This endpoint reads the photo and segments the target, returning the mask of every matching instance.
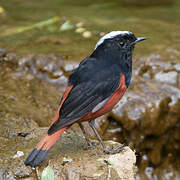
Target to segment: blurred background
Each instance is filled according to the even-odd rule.
[[[128,91],[121,101],[112,112],[107,115],[105,123],[101,123],[100,130],[106,140],[109,139],[124,143],[136,150],[137,158],[137,180],[150,179],[155,179],[176,180],[180,179],[180,0],[175,0],[86,0],[45,0],[41,1],[33,0],[0,0],[0,60],[1,66],[0,111],[1,115],[0,122],[0,130],[2,137],[3,151],[7,153],[10,146],[13,142],[14,135],[28,130],[23,128],[17,123],[13,124],[7,116],[9,114],[19,122],[19,117],[33,119],[40,127],[46,127],[49,123],[56,109],[59,97],[58,93],[63,90],[67,81],[67,77],[71,70],[76,67],[80,61],[91,54],[98,39],[106,33],[115,30],[127,30],[132,32],[138,37],[146,37],[149,39],[137,45],[134,52],[133,60],[134,66],[132,83]],[[49,82],[48,86],[41,86],[42,81]],[[49,121],[44,122],[44,118],[49,119]],[[59,90],[52,90],[54,86]],[[9,130],[11,126],[16,129]],[[5,155],[1,152],[0,157]],[[7,123],[3,122],[5,118]],[[34,114],[30,114],[33,110]]]

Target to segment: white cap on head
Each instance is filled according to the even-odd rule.
[[[100,39],[97,43],[95,47],[95,49],[104,42],[104,40],[112,38],[121,34],[123,35],[124,34],[133,34],[131,32],[127,31],[113,31],[105,35],[101,38]]]

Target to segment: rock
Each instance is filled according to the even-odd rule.
[[[12,173],[7,170],[5,170],[5,169],[0,167],[0,180],[16,180],[13,175]]]
[[[59,100],[62,93],[61,90],[48,82],[43,80],[40,75],[48,76],[49,74],[61,69],[61,62],[58,63],[58,58],[52,57],[38,56],[30,55],[32,56],[27,56],[19,61],[15,58],[14,60],[8,62],[3,60],[3,62],[0,67],[0,134],[0,180],[4,180],[27,179],[27,180],[36,179],[41,176],[43,168],[48,164],[54,169],[56,179],[77,179],[81,177],[88,179],[107,179],[108,176],[112,179],[119,179],[119,176],[129,179],[134,179],[136,157],[134,152],[127,147],[125,147],[123,151],[116,155],[104,155],[102,152],[102,148],[95,140],[93,144],[95,145],[93,149],[89,149],[85,148],[86,144],[85,140],[77,127],[72,131],[73,127],[64,133],[57,144],[54,147],[40,167],[35,170],[24,165],[24,161],[29,153],[47,131],[47,127],[50,123],[57,109]],[[103,118],[99,118],[97,121],[97,126],[101,133],[107,128],[109,122]],[[120,144],[118,143],[106,142],[106,145],[111,148]],[[73,68],[65,68],[67,71],[62,70],[62,77],[66,71],[69,73]],[[121,170],[117,169],[117,166],[123,167]],[[84,128],[89,128],[86,124]],[[53,64],[57,63],[56,68]],[[8,57],[7,53],[4,57]]]
[[[13,159],[17,158],[21,158],[19,157],[24,156],[24,152],[22,151],[17,151],[17,152],[13,157]]]
[[[8,64],[8,67],[11,68],[17,68],[18,63],[17,60],[18,57],[13,53],[9,53],[6,49],[0,48],[0,66],[4,64]]]
[[[180,163],[179,161],[175,163],[180,147],[177,142],[177,138],[180,138],[180,123],[179,119],[180,115],[180,92],[178,80],[180,73],[178,68],[180,64],[166,62],[162,61],[160,55],[150,55],[150,56],[142,58],[134,64],[134,67],[132,83],[124,96],[118,104],[109,115],[109,119],[116,122],[113,128],[117,130],[120,126],[122,130],[113,134],[119,142],[126,142],[127,144],[135,146],[137,152],[143,156],[147,156],[147,160],[145,162],[141,157],[138,165],[140,174],[146,174],[142,178],[149,177],[153,178],[154,172],[161,172],[157,169],[162,165],[166,158],[167,154],[172,154],[169,158],[172,166],[176,169],[176,164]],[[112,136],[107,128],[106,135],[106,139]],[[165,178],[165,174],[161,173],[161,179]],[[150,169],[152,171],[151,176],[147,175]],[[167,166],[163,169],[173,169]],[[150,164],[156,167],[156,169],[153,168]],[[145,163],[145,165],[140,165]],[[149,169],[145,168],[149,167]]]
[[[83,33],[86,29],[82,27],[78,27],[75,31],[77,33]]]
[[[142,133],[147,135],[150,134],[159,135],[165,132],[170,126],[175,126],[178,121],[180,107],[179,106],[180,92],[177,88],[167,85],[141,79],[137,82],[137,86],[132,89],[130,89],[119,103],[117,107],[112,110],[111,116],[122,123],[123,127],[128,130],[131,130],[136,127],[141,130]],[[172,118],[171,114],[174,114],[174,118]]]
[[[158,56],[153,55],[146,59],[142,59],[135,65],[132,82],[130,88],[119,103],[117,107],[113,109],[110,115],[120,122],[126,130],[131,130],[136,127],[141,130],[142,134],[148,135],[149,134],[159,135],[165,132],[168,128],[177,125],[180,109],[179,110],[180,96],[180,90],[178,89],[177,78],[179,72],[175,70],[173,65],[166,63],[162,62]],[[171,117],[173,113],[173,118]]]
[[[68,61],[64,64],[64,68],[63,66],[65,72],[70,72],[76,68],[77,68],[79,64],[75,62],[69,61]]]
[[[90,38],[92,35],[93,34],[89,31],[84,31],[82,35],[84,38]]]
[[[155,75],[155,80],[161,82],[168,83],[174,85],[178,84],[177,83],[177,80],[178,72],[174,71],[170,71],[172,72],[168,72],[166,73],[160,72]]]
[[[62,137],[61,141],[58,146],[59,146],[60,154],[58,157],[50,159],[49,164],[53,169],[55,174],[55,178],[57,180],[66,178],[70,180],[89,179],[97,179],[103,180],[108,178],[113,180],[118,179],[126,179],[133,180],[135,176],[136,170],[135,166],[136,158],[134,152],[127,147],[125,147],[123,151],[117,154],[113,155],[104,155],[102,152],[102,148],[95,140],[96,147],[88,150],[84,150],[84,144],[85,142],[83,138],[72,133],[72,135],[69,130],[68,140],[67,138],[67,134]],[[109,148],[113,146],[117,146],[121,144],[110,141],[105,143]],[[64,163],[64,159],[69,159],[69,160]],[[41,168],[38,174],[41,174],[42,170]],[[54,149],[53,151],[52,153],[54,153]]]
[[[24,160],[28,153],[30,149],[36,145],[38,138],[42,137],[47,129],[41,128],[39,126],[48,126],[56,111],[58,106],[59,96],[57,99],[57,95],[61,96],[61,92],[56,88],[48,83],[38,79],[32,75],[32,78],[26,78],[26,73],[19,70],[16,59],[8,62],[4,61],[0,66],[0,109],[0,172],[0,176],[3,180],[12,179],[25,178],[29,176],[33,177],[34,176],[31,168],[25,167]],[[21,155],[26,154],[23,156]]]
[[[121,180],[122,179],[131,179],[133,180],[135,177],[135,172],[132,171],[133,168],[135,171],[135,167],[134,165],[136,161],[136,157],[135,159],[134,154],[132,151],[126,151],[126,153],[122,154],[122,153],[109,156],[107,160],[107,161],[118,174]],[[121,162],[123,163],[118,163]]]
[[[97,179],[113,177],[119,180],[119,173],[109,160],[110,156],[102,154],[102,150],[98,143],[94,140],[95,148],[87,151],[86,143],[82,133],[77,124],[73,125],[69,130],[65,132],[57,145],[52,150],[37,172],[28,167],[24,166],[23,162],[30,151],[36,144],[47,130],[47,127],[50,123],[58,106],[59,100],[67,81],[67,77],[73,69],[79,65],[75,62],[65,61],[56,56],[34,55],[25,56],[20,58],[13,54],[6,51],[4,55],[0,57],[0,135],[0,175],[5,179],[34,179],[37,175],[40,176],[43,169],[49,163],[54,169],[56,177],[63,179],[72,178],[76,179],[82,176],[86,178]],[[179,159],[179,148],[180,128],[179,124],[180,110],[180,64],[173,62],[164,62],[159,55],[154,54],[142,58],[134,63],[133,78],[131,85],[125,95],[112,112],[107,115],[96,120],[96,125],[98,130],[104,139],[112,140],[127,144],[136,149],[138,169],[137,179],[155,179],[176,178],[180,177],[178,164],[180,164]],[[94,138],[94,134],[86,121],[84,126],[89,136]],[[126,159],[128,153],[119,153],[117,158]],[[13,159],[18,151],[23,152],[24,156]],[[92,175],[88,174],[90,168],[92,168]],[[110,146],[110,142],[105,143]],[[87,173],[88,177],[85,177]]]
[[[1,57],[5,56],[7,52],[6,49],[2,48],[0,48],[0,57]]]
[[[19,61],[19,71],[25,71],[28,73],[32,74],[36,77],[52,84],[57,87],[62,91],[64,90],[67,83],[67,78],[64,73],[63,71],[64,61],[60,56],[34,55],[27,55],[29,56],[22,57]]]

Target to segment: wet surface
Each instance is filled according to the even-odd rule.
[[[142,44],[138,44],[135,50],[134,59],[134,67],[132,84],[125,95],[112,112],[97,121],[97,126],[100,133],[107,140],[111,139],[128,145],[137,151],[137,159],[138,171],[137,180],[142,179],[180,179],[180,159],[179,155],[180,123],[180,36],[179,32],[180,22],[180,3],[168,0],[158,2],[165,3],[171,3],[167,6],[150,6],[142,7],[137,4],[141,2],[136,0],[136,6],[124,6],[118,1],[97,0],[96,4],[91,1],[86,1],[81,0],[75,3],[71,0],[63,1],[55,0],[49,4],[49,0],[44,0],[43,3],[32,0],[27,2],[20,0],[14,0],[13,3],[17,6],[13,6],[11,1],[2,0],[0,6],[2,7],[0,11],[0,84],[0,117],[0,174],[4,179],[23,178],[28,177],[33,171],[24,167],[23,160],[29,151],[34,146],[45,131],[55,113],[61,96],[65,87],[69,73],[78,65],[79,61],[91,53],[97,41],[104,32],[108,32],[114,30],[129,30],[133,32],[138,36],[145,36],[149,39]],[[20,33],[13,33],[22,28],[32,26],[31,25],[58,16],[59,20],[49,25],[31,29]],[[63,23],[68,21],[72,29],[65,31],[60,31]],[[17,151],[22,151],[26,154],[22,157],[13,159]],[[91,137],[95,136],[86,123],[85,127]],[[72,130],[82,135],[77,125],[73,125]],[[86,36],[77,32],[82,30],[84,28]],[[142,1],[145,3],[154,3],[156,1]],[[124,2],[131,3],[131,0],[125,0]],[[15,169],[9,172],[8,168]]]
[[[77,125],[63,134],[61,140],[52,150],[46,159],[36,171],[24,165],[24,161],[28,154],[47,130],[47,128],[57,108],[60,97],[56,96],[62,94],[62,90],[65,85],[66,84],[53,86],[54,82],[52,76],[49,77],[53,83],[45,78],[49,72],[45,71],[42,72],[40,58],[45,57],[43,67],[49,66],[49,64],[53,64],[57,57],[60,62],[59,71],[61,68],[62,59],[58,57],[33,56],[21,57],[13,56],[13,58],[8,58],[12,55],[1,49],[4,53],[0,58],[0,80],[1,84],[0,89],[0,157],[0,179],[4,180],[27,179],[37,179],[41,174],[44,167],[49,163],[54,170],[55,175],[55,179],[67,178],[72,180],[79,179],[79,177],[84,177],[87,179],[104,179],[111,176],[111,179],[117,179],[119,176],[126,177],[128,171],[128,177],[134,177],[135,170],[134,166],[136,159],[134,152],[127,147],[116,157],[109,155],[104,155],[102,152],[102,147],[97,142],[93,142],[95,148],[87,149],[85,140],[77,127]],[[68,63],[62,67],[67,70],[65,74],[75,66],[72,63],[70,67]],[[122,171],[118,171],[116,167],[118,162],[117,158],[121,160],[120,165],[124,167]],[[97,122],[99,130],[104,128],[100,128],[104,121],[103,119],[99,119]],[[107,142],[107,146],[111,148],[118,145],[111,142]],[[109,167],[105,160],[114,162],[115,166]],[[36,64],[32,66],[30,65],[34,63],[34,59],[36,59]],[[24,60],[28,58],[28,62]]]
[[[97,119],[96,125],[101,135],[107,140],[111,139],[129,145],[131,148],[136,150],[138,171],[137,179],[144,179],[148,177],[151,179],[175,179],[180,177],[179,172],[179,148],[179,142],[180,134],[179,123],[180,111],[179,66],[176,62],[170,63],[162,61],[162,56],[153,54],[135,60],[132,83],[126,94],[112,112],[101,118]],[[1,54],[0,59],[0,80],[1,84],[0,91],[1,105],[0,118],[0,141],[1,148],[0,157],[2,166],[1,171],[4,177],[10,176],[19,178],[32,176],[32,170],[24,167],[23,160],[31,148],[32,149],[46,130],[57,108],[60,97],[66,85],[67,77],[72,69],[77,67],[77,63],[73,62],[64,61],[62,57],[58,56],[32,55],[18,56],[3,49],[0,49]],[[86,122],[84,126],[90,137],[94,138],[94,134]],[[82,137],[82,134],[77,124],[70,128]],[[57,151],[63,153],[67,151],[66,144]],[[77,149],[69,149],[70,153],[79,151],[79,146],[86,147],[80,143]],[[54,148],[48,159],[52,159],[57,150]],[[17,158],[18,152],[24,152],[24,156]],[[14,171],[7,171],[10,167]],[[74,140],[78,144],[78,140]]]
[[[14,7],[11,2],[7,2],[6,0],[1,0],[1,5],[4,9],[5,15],[0,14],[0,23],[1,27],[0,32],[0,46],[20,54],[26,53],[27,54],[34,53],[53,54],[60,55],[67,59],[79,61],[90,54],[95,46],[95,45],[101,34],[114,30],[128,30],[134,32],[136,36],[145,36],[149,40],[142,44],[139,44],[136,48],[135,55],[140,56],[152,53],[162,54],[165,60],[169,61],[173,53],[167,50],[170,49],[180,51],[179,43],[180,43],[179,31],[180,21],[179,22],[180,14],[180,3],[178,0],[174,5],[160,6],[149,6],[145,7],[137,6],[133,7],[129,6],[128,8],[122,5],[121,1],[115,0],[110,2],[107,0],[99,0],[95,3],[89,0],[81,0],[75,3],[71,0],[64,1],[62,0],[54,0],[50,4],[48,0],[44,0],[43,3],[33,0],[26,2],[22,0],[14,0],[13,2],[16,6]],[[15,31],[20,27],[26,27],[57,16],[61,19],[59,21],[40,28],[35,28],[21,33],[13,34],[9,33],[9,36],[4,36],[4,33]],[[83,24],[82,27],[91,32],[92,36],[88,39],[83,37],[81,33],[76,33],[76,28],[79,23]],[[66,31],[60,31],[61,25],[68,20],[74,28]]]
[[[180,146],[179,147],[180,131],[179,127],[180,123],[180,107],[179,70],[179,64],[173,63],[166,63],[161,60],[162,57],[158,55],[153,55],[141,58],[135,63],[133,81],[132,79],[132,84],[127,92],[119,103],[117,107],[115,107],[109,115],[109,119],[111,123],[111,131],[107,128],[106,138],[112,138],[117,141],[125,142],[137,150],[139,172],[138,176],[141,180],[149,176],[149,179],[173,179],[180,178],[179,169],[180,160],[179,156]]]

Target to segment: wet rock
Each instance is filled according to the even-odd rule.
[[[7,52],[6,49],[0,48],[0,57],[1,57],[5,56]]]
[[[71,180],[88,179],[99,179],[103,180],[109,178],[113,180],[118,179],[134,179],[136,170],[135,166],[136,158],[133,151],[126,147],[124,149],[121,153],[113,155],[104,155],[102,152],[102,148],[95,140],[94,142],[97,146],[92,149],[84,150],[83,146],[85,142],[83,138],[74,134],[69,131],[68,134],[63,134],[61,141],[58,145],[60,151],[60,155],[57,157],[49,160],[49,165],[53,168],[55,175],[55,179],[67,179]],[[118,146],[120,144],[109,141],[105,144],[110,148]],[[39,169],[39,174],[41,174],[43,167]],[[64,162],[64,159],[69,160],[69,161]],[[53,149],[52,155],[54,153]]]
[[[136,127],[143,130],[140,131],[147,135],[150,134],[159,135],[163,133],[170,127],[175,126],[179,119],[179,111],[180,91],[176,88],[165,84],[155,83],[157,82],[152,83],[151,81],[147,82],[146,80],[140,80],[137,84],[138,87],[133,89],[128,91],[125,96],[116,108],[112,110],[111,116],[113,117],[121,123],[125,129],[130,130]]]
[[[130,87],[122,99],[109,115],[109,119],[116,122],[114,129],[121,127],[121,131],[115,133],[116,139],[121,142],[125,142],[135,147],[137,152],[141,153],[142,157],[148,157],[145,161],[141,157],[138,162],[140,174],[145,173],[145,176],[140,178],[149,177],[148,172],[151,174],[149,170],[152,170],[152,174],[159,172],[158,168],[164,163],[169,153],[171,154],[170,160],[172,167],[175,167],[178,162],[174,163],[174,159],[178,156],[180,147],[177,140],[180,136],[179,132],[180,130],[179,126],[180,122],[180,92],[178,80],[179,74],[178,68],[180,64],[166,62],[162,61],[160,55],[152,55],[147,57],[142,58],[134,64],[134,69],[132,83]],[[162,179],[165,178],[165,174],[161,173]],[[112,135],[107,132],[106,138]],[[169,171],[169,166],[163,167]],[[148,167],[151,169],[146,169]],[[149,179],[153,178],[153,176]]]
[[[172,72],[168,72],[166,73],[160,72],[155,75],[155,80],[161,82],[167,83],[175,85],[177,84],[177,80],[178,72],[174,71],[170,71]]]
[[[47,128],[36,128],[32,131],[30,127],[30,134],[23,138],[23,144],[21,139],[16,139],[17,148],[23,150],[26,155],[13,160],[6,156],[2,162],[1,158],[1,163],[4,168],[8,169],[8,175],[11,175],[13,179],[20,178],[30,178],[38,176],[40,177],[43,169],[48,164],[53,168],[55,175],[55,179],[63,179],[63,178],[72,180],[77,179],[83,178],[90,179],[107,179],[107,177],[111,177],[111,179],[134,179],[135,174],[136,170],[135,166],[136,158],[135,153],[126,146],[123,151],[118,154],[114,155],[104,155],[102,152],[102,148],[97,141],[94,141],[94,145],[95,145],[93,149],[84,150],[84,144],[86,143],[83,137],[78,135],[70,130],[64,132],[60,140],[55,146],[49,154],[46,159],[38,169],[39,170],[35,171],[29,167],[25,167],[23,163],[28,154],[35,145],[40,139],[47,130]],[[110,142],[106,142],[106,146],[110,148],[114,148],[120,145],[119,143]],[[16,153],[13,148],[12,153]],[[116,168],[121,167],[123,168]]]
[[[65,132],[64,132],[60,140],[51,151],[46,159],[36,171],[33,169],[24,165],[24,161],[29,153],[47,131],[47,127],[50,123],[57,109],[59,99],[62,93],[60,89],[45,81],[41,78],[40,74],[44,74],[48,77],[48,73],[53,73],[52,74],[61,68],[61,62],[59,62],[59,66],[55,67],[52,63],[56,63],[56,58],[51,62],[48,56],[47,60],[44,56],[28,56],[24,59],[22,58],[19,62],[14,60],[3,63],[0,67],[0,133],[0,179],[4,180],[25,179],[37,179],[41,174],[44,167],[49,163],[53,168],[55,173],[56,179],[75,179],[83,177],[87,179],[107,179],[107,177],[113,179],[119,179],[119,176],[128,179],[134,179],[135,171],[135,165],[136,157],[133,151],[126,146],[123,151],[116,155],[104,155],[102,152],[102,148],[95,140],[93,144],[95,145],[93,149],[85,149],[86,143],[80,131],[76,127],[73,133],[72,128]],[[97,120],[98,129],[107,129],[108,121],[102,118]],[[118,146],[119,143],[106,142],[106,145],[110,148]],[[117,169],[118,166],[124,167],[120,169]],[[73,69],[68,69],[68,73]],[[62,70],[62,75],[66,71]],[[105,128],[101,128],[105,125]]]
[[[13,172],[11,172],[6,169],[0,167],[0,180],[16,180],[12,173]],[[4,170],[3,171],[3,169],[4,169]]]
[[[13,53],[9,53],[6,49],[0,48],[0,66],[3,66],[4,64],[7,65],[8,63],[8,68],[17,68],[18,64],[18,60],[17,62],[18,57]]]
[[[64,61],[61,56],[56,56],[38,55],[29,55],[20,59],[19,62],[20,71],[24,70],[25,71],[30,74],[32,74],[38,78],[50,83],[57,87],[61,90],[65,90],[64,89],[67,83],[67,78],[64,73],[63,71]]]
[[[171,64],[162,62],[159,57],[154,60],[155,56],[154,55],[145,59],[141,59],[136,65],[134,69],[134,73],[131,86],[116,108],[115,107],[110,115],[121,123],[125,129],[130,130],[136,127],[136,126],[142,130],[144,134],[151,134],[158,135],[164,133],[168,128],[176,125],[179,119],[179,115],[180,90],[178,89],[177,78],[179,72],[175,70]]]
[[[2,89],[0,90],[1,98],[0,107],[1,105],[1,111],[3,115],[5,120],[1,122],[8,124],[7,125],[11,126],[11,120],[8,116],[14,114],[14,118],[12,115],[13,121],[17,121],[17,126],[20,121],[28,124],[29,119],[32,119],[41,126],[47,126],[51,120],[57,108],[58,104],[58,102],[61,96],[61,91],[60,93],[57,89],[52,86],[35,78],[31,80],[27,80],[21,77],[15,77],[13,72],[12,75],[14,76],[7,75],[1,76],[2,78],[0,79],[1,83],[1,87]],[[23,114],[23,117],[18,117],[19,114]],[[19,128],[20,132],[22,132],[22,128]]]
[[[25,178],[29,176],[33,177],[31,169],[24,166],[24,160],[28,153],[30,149],[36,145],[37,141],[37,137],[42,137],[46,129],[40,128],[40,126],[48,126],[50,123],[57,109],[59,99],[62,93],[56,88],[48,83],[43,81],[32,75],[32,78],[26,78],[26,72],[20,72],[14,60],[2,63],[0,67],[0,131],[0,173],[3,180],[12,179]],[[20,156],[16,153],[21,151]],[[56,96],[59,94],[59,97]]]
[[[112,166],[110,170],[107,156],[105,160],[107,169],[106,170],[99,160],[96,167],[89,158],[104,159],[101,148],[96,141],[95,148],[87,151],[85,140],[82,133],[77,124],[73,125],[70,130],[64,133],[58,145],[53,148],[52,151],[37,172],[28,167],[24,166],[23,162],[28,153],[36,144],[47,130],[47,128],[41,128],[49,125],[58,105],[59,100],[67,81],[67,77],[73,69],[79,65],[75,62],[65,62],[57,56],[31,55],[19,58],[15,55],[7,52],[0,58],[0,84],[0,135],[0,162],[3,166],[0,169],[0,174],[3,174],[4,179],[11,178],[18,178],[31,179],[37,176],[37,173],[41,174],[43,168],[49,163],[54,167],[56,177],[60,177],[65,179],[73,177],[75,179],[81,177],[96,179],[104,177],[109,178],[109,171],[112,178],[118,177],[118,173]],[[128,144],[137,150],[138,155],[138,159],[137,163],[139,167],[137,179],[155,178],[164,179],[179,177],[179,155],[180,123],[179,119],[180,105],[180,65],[176,62],[164,62],[160,56],[154,54],[147,57],[143,57],[134,63],[133,79],[130,87],[123,98],[109,115],[96,119],[96,125],[101,135],[106,139],[112,139],[119,142]],[[94,138],[94,134],[88,124],[84,123],[85,128],[90,137]],[[94,176],[85,177],[92,166]],[[24,156],[13,158],[18,151],[23,152]],[[82,153],[85,154],[83,161],[81,160]],[[90,161],[90,167],[86,164]],[[78,172],[78,166],[82,167]],[[100,170],[102,166],[105,171]],[[57,159],[57,151],[59,155]],[[87,168],[87,171],[82,168]],[[107,145],[111,146],[108,142]]]
[[[75,62],[69,61],[65,63],[64,66],[65,67],[63,67],[65,72],[70,72],[76,68],[77,68],[79,64]]]

